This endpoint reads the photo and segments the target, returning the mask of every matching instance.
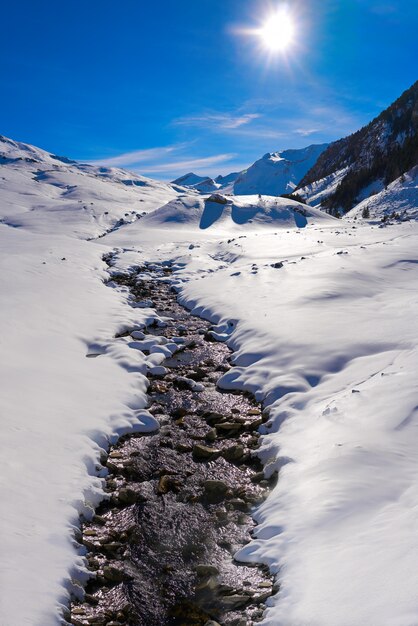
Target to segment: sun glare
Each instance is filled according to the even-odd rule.
[[[264,46],[273,52],[285,51],[292,43],[294,39],[295,29],[294,21],[290,13],[284,10],[280,10],[268,18],[258,31],[258,34]]]

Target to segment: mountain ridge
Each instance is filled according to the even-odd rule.
[[[364,200],[361,196],[369,186],[372,192],[376,192],[375,186],[379,183],[382,189],[408,171],[418,163],[418,80],[396,100],[368,124],[354,133],[329,145],[309,171],[304,175],[297,188],[309,202],[310,196],[310,187],[330,177],[340,177],[338,185],[331,188],[330,193],[322,193],[321,208],[336,213],[350,211],[358,202]]]

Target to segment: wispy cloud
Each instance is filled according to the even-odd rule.
[[[126,152],[112,157],[94,160],[89,162],[95,165],[102,165],[112,167],[131,167],[142,162],[157,161],[166,158],[168,154],[172,153],[181,149],[185,144],[178,144],[176,145],[161,147],[157,147],[149,149]]]
[[[261,115],[257,113],[249,113],[239,114],[216,112],[207,112],[199,115],[187,116],[174,120],[174,125],[208,127],[232,130],[244,126],[261,117]]]
[[[237,156],[236,154],[230,153],[226,153],[204,157],[192,157],[187,159],[170,161],[165,163],[157,163],[141,168],[141,173],[151,173],[155,174],[189,170],[202,169],[209,168],[216,165],[230,161]]]
[[[322,129],[318,128],[296,128],[294,132],[299,135],[305,137],[318,133]]]
[[[88,161],[92,164],[113,167],[121,167],[140,174],[163,178],[172,178],[192,170],[197,170],[199,174],[213,175],[216,167],[216,174],[233,170],[236,153],[222,153],[206,156],[190,154],[191,148],[194,142],[190,142],[174,144],[173,145],[142,150],[129,151],[112,157]]]

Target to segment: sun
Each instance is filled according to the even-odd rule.
[[[273,52],[278,52],[287,50],[290,47],[294,40],[295,30],[295,24],[292,15],[286,10],[282,9],[271,15],[258,30],[257,33],[261,40],[263,46]]]

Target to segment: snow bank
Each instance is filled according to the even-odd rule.
[[[184,285],[181,299],[201,314],[220,322],[230,319],[239,320],[230,331],[229,343],[235,350],[235,368],[224,377],[223,386],[250,390],[270,408],[271,418],[264,432],[261,454],[268,472],[280,470],[279,484],[257,513],[259,523],[255,539],[237,557],[267,563],[277,575],[281,587],[262,623],[266,626],[359,626],[366,624],[412,626],[418,622],[417,523],[418,498],[417,473],[418,423],[416,373],[418,361],[416,297],[418,287],[417,228],[400,228],[383,231],[346,229],[324,232],[309,230],[300,235],[285,234],[276,240],[266,235],[261,242],[252,237],[240,242],[241,253],[231,266]],[[273,268],[269,262],[274,256],[288,259],[280,269]]]
[[[1,453],[2,465],[1,496],[2,500],[0,586],[0,623],[44,626],[58,623],[58,601],[67,603],[70,575],[80,580],[87,574],[81,557],[77,558],[72,529],[78,525],[78,514],[90,515],[104,494],[99,459],[101,450],[122,433],[133,429],[147,430],[156,428],[155,420],[144,409],[146,402],[146,362],[142,353],[129,347],[126,339],[114,339],[115,333],[135,324],[141,325],[150,312],[128,307],[125,295],[103,284],[107,275],[101,257],[105,248],[67,238],[42,236],[0,225],[1,250],[0,269],[0,290],[3,295],[0,313],[2,359],[0,369],[2,388],[0,399],[2,420]]]
[[[128,225],[106,239],[116,245],[132,245],[138,237],[142,241],[146,232],[150,232],[157,242],[161,234],[157,230],[166,230],[181,229],[181,233],[191,238],[202,235],[202,231],[208,232],[209,236],[227,234],[242,234],[261,229],[303,228],[311,223],[336,224],[335,219],[316,209],[292,200],[267,196],[226,196],[215,194],[203,198],[198,196],[180,196],[144,217],[138,224]]]

